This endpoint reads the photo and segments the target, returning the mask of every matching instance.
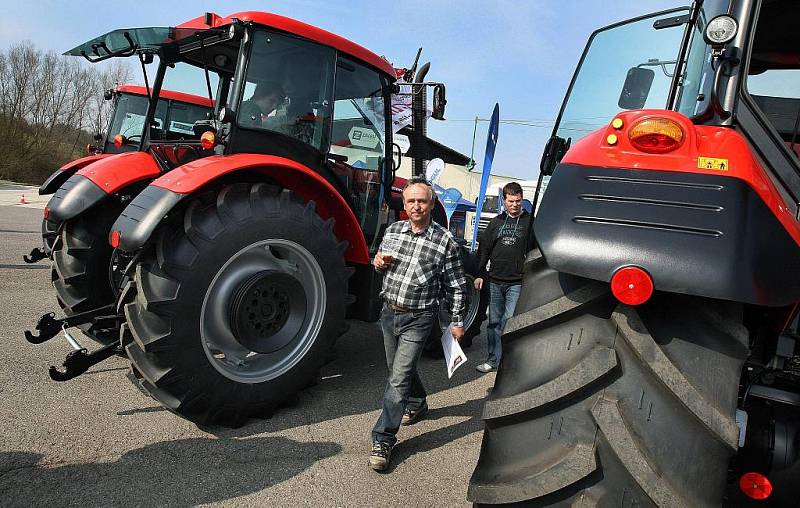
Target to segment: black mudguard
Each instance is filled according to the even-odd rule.
[[[68,178],[58,189],[48,202],[49,216],[50,221],[60,222],[74,218],[89,209],[102,200],[108,195],[103,189],[87,178],[81,175],[76,174]]]
[[[536,238],[549,265],[560,271],[600,281],[609,281],[616,270],[629,265],[643,267],[651,276],[657,290],[771,306],[789,305],[800,299],[800,248],[763,201],[744,181],[727,176],[649,170],[601,168],[563,164],[556,167],[534,224]]]
[[[38,191],[39,195],[46,195],[53,194],[72,176],[81,168],[76,166],[76,167],[66,170],[58,169],[50,175],[40,187]]]
[[[111,232],[118,232],[120,236],[120,243],[118,248],[124,251],[131,252],[138,250],[149,240],[153,232],[170,210],[188,194],[176,193],[161,187],[153,186],[148,186],[132,200],[117,219],[111,228]]]

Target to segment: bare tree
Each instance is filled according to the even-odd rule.
[[[96,76],[93,84],[94,88],[89,109],[91,115],[89,129],[94,134],[98,134],[102,133],[107,129],[113,109],[113,104],[109,101],[104,100],[104,91],[130,82],[132,77],[131,69],[126,60],[112,60],[105,71]]]
[[[0,160],[0,178],[9,178],[32,182],[40,181],[55,168],[79,154],[77,148],[94,133],[101,132],[109,121],[112,106],[103,99],[103,91],[130,80],[131,71],[126,62],[115,62],[103,71],[86,65],[82,60],[36,49],[31,43],[26,41],[0,51],[0,124],[3,134],[0,138],[0,153],[5,154]]]

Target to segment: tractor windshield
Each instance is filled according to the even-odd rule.
[[[336,54],[334,49],[293,37],[259,30],[254,33],[251,52],[247,68],[242,102],[238,109],[237,123],[243,128],[276,132],[307,144],[324,153],[329,142],[329,126],[331,118],[333,81]]]
[[[657,21],[667,18],[673,18],[688,13],[688,9],[678,9],[631,20],[599,30],[592,35],[574,77],[555,128],[554,135],[573,143],[593,131],[605,125],[622,109],[666,108],[685,25],[677,23],[664,26]]]
[[[151,131],[151,138],[155,133],[156,139],[173,140],[198,138],[193,131],[194,123],[199,120],[205,120],[212,111],[207,99],[199,96],[191,98],[195,103],[177,100],[175,92],[163,90],[154,115]],[[110,153],[135,150],[142,135],[149,102],[147,96],[134,93],[119,92],[114,112],[109,124],[104,151]],[[118,134],[122,135],[124,139],[132,141],[120,147],[115,146],[114,137]]]

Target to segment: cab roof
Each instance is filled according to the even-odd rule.
[[[386,74],[392,80],[396,79],[395,69],[388,61],[365,48],[347,39],[317,27],[281,15],[255,11],[245,11],[231,14],[225,17],[212,13],[189,20],[174,27],[152,27],[117,29],[87,41],[64,53],[66,55],[82,56],[103,59],[113,56],[132,56],[136,50],[154,50],[192,36],[206,30],[225,27],[231,25],[235,19],[247,23],[251,23],[299,36],[330,47],[372,66]]]
[[[206,24],[206,16],[201,16],[180,24],[175,28],[203,29],[219,27],[229,25],[236,19],[245,22],[249,22],[300,36],[307,39],[329,46],[358,59],[388,74],[393,78],[395,77],[395,69],[388,61],[369,50],[343,37],[306,23],[294,19],[271,13],[256,11],[242,11],[222,17],[210,12],[211,25]]]
[[[210,108],[215,104],[209,98],[185,93],[162,89],[159,94],[159,98],[172,100]],[[127,93],[146,97],[148,94],[146,89],[144,86],[136,85],[121,85],[116,87],[116,91],[122,93]]]

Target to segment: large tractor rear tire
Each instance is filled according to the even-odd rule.
[[[481,290],[477,290],[473,287],[478,264],[475,253],[463,252],[464,269],[467,282],[467,298],[464,325],[465,329],[464,337],[459,341],[462,348],[471,347],[474,338],[480,334],[482,324],[487,318],[487,311],[489,300],[488,284]],[[444,306],[440,309],[437,323],[432,328],[426,343],[424,352],[427,356],[436,357],[443,357],[441,342],[441,337],[451,321],[450,309]]]
[[[52,251],[52,262],[51,279],[57,295],[58,302],[67,316],[95,309],[113,303],[115,299],[115,293],[110,275],[110,267],[113,249],[108,242],[108,236],[111,226],[121,211],[121,206],[114,203],[104,203],[94,210],[67,221],[59,228],[55,223],[46,220],[43,224],[43,234],[60,230],[58,238],[50,244]],[[119,339],[119,330],[100,328],[91,323],[78,325],[86,335],[103,344],[108,344]],[[48,245],[48,236],[44,236],[45,247]]]
[[[124,308],[132,340],[125,342],[133,373],[144,390],[170,410],[198,424],[241,425],[251,416],[264,416],[317,379],[319,370],[344,327],[349,270],[343,257],[348,244],[335,239],[332,219],[324,220],[315,212],[314,202],[303,203],[289,191],[263,184],[233,184],[192,200],[179,220],[162,226],[151,254],[144,254],[135,272],[136,298]]]
[[[552,270],[537,250],[528,255],[520,301],[503,334],[504,354],[495,385],[484,407],[485,428],[480,457],[468,488],[468,499],[479,504],[523,504],[539,506],[717,506],[721,505],[729,462],[737,449],[738,428],[734,420],[741,367],[748,352],[747,332],[742,323],[742,310],[739,304],[671,294],[655,294],[648,303],[636,308],[618,304],[608,292],[608,284],[574,277]]]

